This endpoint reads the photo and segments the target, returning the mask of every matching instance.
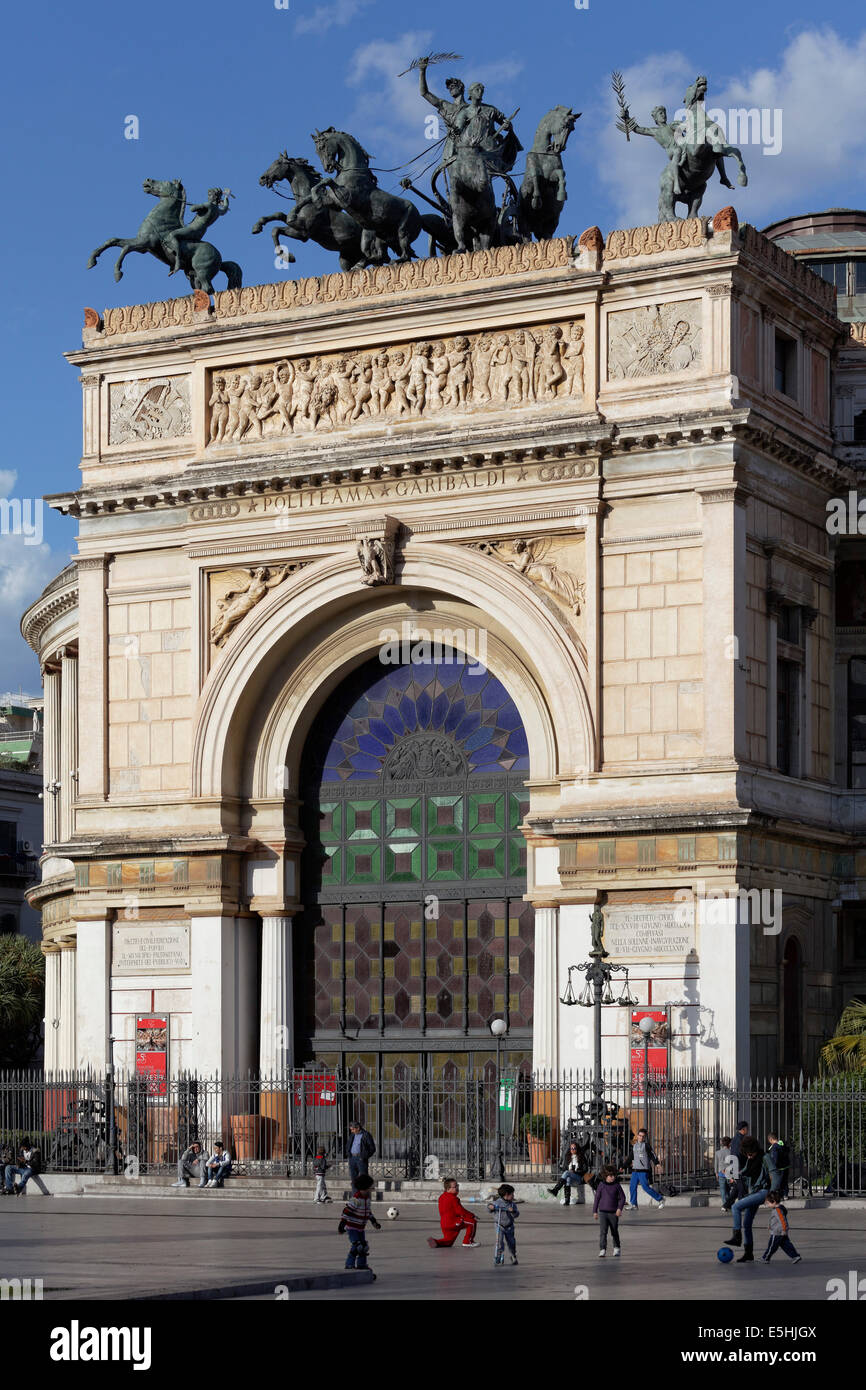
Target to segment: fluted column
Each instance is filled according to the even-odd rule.
[[[554,905],[535,906],[534,949],[533,1033],[533,1072],[559,1073],[558,1000],[558,907]]]
[[[60,822],[60,836],[64,842],[70,840],[74,828],[72,807],[77,794],[78,752],[78,668],[77,655],[66,648],[62,653],[61,672],[61,721]]]
[[[262,932],[260,1016],[260,1072],[262,1076],[280,1074],[292,1068],[294,1049],[294,1017],[292,943],[292,917],[288,915],[262,915]]]
[[[60,974],[60,1026],[58,1032],[58,1069],[64,1071],[76,1070],[77,1061],[76,1042],[76,945],[74,941],[62,942]]]
[[[47,668],[44,672],[44,693],[45,699],[43,729],[43,805],[44,841],[46,845],[54,843],[59,837],[59,802],[61,715],[60,670]]]
[[[45,956],[45,999],[44,1030],[44,1069],[47,1075],[59,1070],[59,1025],[61,1006],[61,952],[57,945],[43,945],[43,952]]]

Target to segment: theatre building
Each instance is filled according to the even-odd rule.
[[[828,504],[856,493],[866,395],[866,351],[858,327],[839,319],[836,283],[726,211],[719,216],[433,259],[86,314],[82,348],[68,354],[83,386],[81,483],[51,503],[78,521],[77,556],[27,611],[21,625],[45,672],[45,850],[31,901],[41,911],[47,971],[46,1069],[104,1068],[109,1058],[131,1071],[143,1018],[166,1021],[169,1070],[225,1074],[319,1063],[369,1077],[403,1068],[460,1075],[491,1063],[491,1019],[506,1019],[509,1062],[538,1073],[592,1065],[590,1015],[562,1004],[570,967],[588,959],[591,910],[600,905],[610,959],[628,966],[632,995],[669,1015],[671,1065],[778,1074],[811,1068],[844,1000],[866,985],[866,919],[861,910],[866,762],[866,540],[828,528]],[[629,1066],[629,1009],[605,1010],[604,1064]]]

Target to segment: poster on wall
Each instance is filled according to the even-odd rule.
[[[335,1073],[310,1072],[295,1073],[293,1090],[295,1111],[295,1126],[300,1127],[302,1117],[298,1114],[303,1108],[303,1126],[313,1132],[320,1133],[338,1132],[337,1077]]]
[[[167,1088],[169,1033],[169,1020],[165,1017],[149,1015],[136,1017],[135,1048],[135,1075],[148,1078],[148,1094],[156,1096],[165,1096]]]
[[[631,1014],[630,1054],[631,1068],[631,1095],[633,1100],[642,1099],[645,1094],[645,1067],[649,1084],[650,1097],[652,1097],[654,1083],[664,1083],[667,1079],[669,1063],[670,1025],[668,1009],[664,1007],[656,1008],[649,1007],[634,1009]],[[654,1024],[649,1036],[649,1048],[646,1048],[644,1032],[639,1026],[643,1018],[650,1018]]]

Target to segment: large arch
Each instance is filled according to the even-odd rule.
[[[373,589],[361,586],[355,552],[346,550],[306,567],[272,592],[247,618],[209,674],[200,697],[192,753],[192,795],[221,802],[228,818],[238,814],[238,803],[275,795],[276,771],[287,767],[290,786],[298,767],[304,740],[318,708],[340,680],[383,642],[382,631],[410,618],[430,626],[484,630],[487,642],[486,665],[506,685],[520,712],[530,745],[533,782],[549,782],[595,769],[598,748],[587,693],[587,674],[578,639],[555,604],[539,590],[505,566],[463,546],[409,544],[404,553],[399,585]]]

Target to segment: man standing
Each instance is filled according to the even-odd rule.
[[[445,85],[453,100],[449,101],[431,92],[427,84],[426,73],[429,62],[429,58],[421,58],[419,62],[420,95],[437,110],[446,128],[446,133],[440,168],[452,159],[454,152],[454,126],[457,115],[466,105],[464,83],[458,78],[447,78]]]
[[[747,1121],[739,1121],[736,1133],[731,1140],[730,1151],[733,1162],[731,1166],[730,1184],[726,1201],[723,1209],[730,1211],[735,1201],[745,1193],[745,1189],[741,1184],[740,1173],[745,1161],[742,1151],[743,1140],[748,1136],[749,1130]]]
[[[346,1153],[348,1158],[350,1176],[353,1180],[359,1177],[368,1175],[368,1165],[370,1158],[376,1153],[376,1146],[372,1136],[358,1121],[351,1121],[349,1128],[349,1134]]]
[[[629,1201],[627,1205],[628,1209],[637,1209],[637,1191],[639,1185],[656,1204],[658,1211],[664,1207],[664,1197],[651,1186],[649,1180],[653,1167],[660,1168],[660,1163],[649,1142],[646,1129],[641,1128],[637,1134],[637,1140],[633,1147]]]

